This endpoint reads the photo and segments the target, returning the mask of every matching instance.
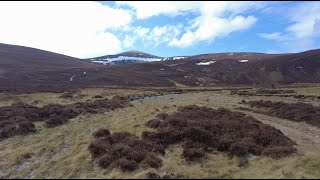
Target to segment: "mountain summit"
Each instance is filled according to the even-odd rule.
[[[117,54],[119,56],[124,56],[133,57],[137,57],[152,58],[163,58],[161,57],[150,54],[140,51],[135,50],[131,50],[129,51],[128,51]]]
[[[93,62],[100,63],[101,63],[105,65],[108,64],[128,64],[145,62],[156,61],[160,61],[164,58],[162,57],[161,57],[153,55],[140,51],[134,50],[130,50],[132,51],[128,51],[113,55],[108,55],[97,57],[87,59]]]

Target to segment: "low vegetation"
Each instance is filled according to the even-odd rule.
[[[143,138],[165,146],[178,143],[182,143],[184,148],[182,156],[188,161],[192,161],[200,159],[205,156],[205,152],[211,152],[214,150],[225,152],[232,156],[264,155],[276,158],[290,155],[296,151],[293,146],[295,143],[278,130],[262,123],[250,116],[246,116],[245,114],[231,111],[223,108],[217,110],[205,107],[200,107],[193,105],[191,106],[179,107],[177,112],[171,115],[159,114],[157,119],[152,119],[146,125],[157,130],[154,132],[143,132]]]
[[[231,111],[221,108],[217,110],[205,107],[194,106],[189,106],[179,107],[177,112],[171,115],[164,113],[157,114],[156,119],[149,120],[146,125],[157,130],[154,132],[144,131],[141,139],[127,132],[116,132],[111,135],[109,130],[105,129],[101,129],[93,135],[97,138],[89,147],[93,160],[95,158],[101,168],[117,167],[124,171],[133,171],[141,167],[148,167],[157,168],[161,166],[161,160],[156,154],[165,155],[165,149],[172,145],[182,143],[183,150],[182,157],[187,161],[200,161],[208,153],[215,151],[227,152],[230,156],[247,157],[251,155],[260,156],[268,156],[274,158],[278,158],[290,155],[297,151],[293,146],[295,143],[285,136],[278,130],[267,125],[263,124],[251,117],[241,113]]]
[[[64,93],[60,96],[58,97],[61,98],[66,99],[70,99],[74,98],[74,97],[77,92],[76,90],[72,90],[68,91]]]
[[[245,96],[264,95],[272,95],[289,94],[293,94],[297,92],[293,90],[288,90],[272,89],[259,89],[255,91],[241,90],[233,90],[229,93],[232,95],[236,95]]]
[[[128,98],[119,96],[115,96],[111,99],[106,99],[96,100],[92,102],[80,102],[68,105],[51,104],[40,108],[30,105],[22,103],[17,103],[10,106],[4,107],[0,107],[0,139],[3,139],[11,137],[15,135],[25,135],[36,131],[35,128],[34,122],[44,121],[47,127],[51,128],[67,123],[69,119],[75,118],[79,115],[88,113],[95,114],[101,112],[110,110],[114,110],[118,108],[122,108],[126,107],[130,104]]]
[[[7,129],[5,133],[19,136],[0,141],[0,178],[99,178],[103,179],[146,178],[150,179],[197,178],[319,178],[320,157],[319,153],[318,128],[302,123],[299,129],[294,128],[301,123],[295,123],[284,119],[263,115],[268,108],[256,108],[246,105],[247,101],[262,100],[282,101],[287,103],[298,102],[296,98],[284,98],[284,96],[318,96],[320,88],[294,88],[297,94],[263,94],[255,96],[240,97],[228,94],[231,90],[255,92],[255,88],[235,87],[231,88],[223,87],[210,88],[206,87],[176,89],[178,88],[115,88],[97,88],[83,89],[73,94],[73,98],[58,97],[69,91],[57,93],[12,94],[0,96],[0,133],[5,125]],[[103,101],[107,98],[109,102],[116,94],[123,98],[125,103],[130,102],[123,108],[116,108],[113,112],[108,108],[92,106],[96,100]],[[62,117],[67,107],[84,112],[71,119]],[[312,98],[304,100],[315,106],[319,106],[319,101]],[[232,110],[244,107],[244,113],[252,115],[255,119]],[[37,119],[40,109],[47,107],[43,112],[46,117]],[[20,115],[7,118],[3,117],[5,108],[7,113]],[[173,142],[162,142],[160,137],[167,137]],[[142,98],[170,94],[170,95],[157,98]],[[197,138],[208,137],[201,141]],[[269,144],[264,147],[262,142]],[[299,153],[294,153],[296,147]],[[81,93],[86,97],[80,98]],[[54,114],[46,113],[50,110]],[[6,124],[13,124],[13,128]],[[251,153],[254,149],[258,153]]]
[[[165,150],[163,146],[153,143],[153,142],[140,139],[138,137],[127,132],[116,132],[110,135],[110,131],[106,129],[101,129],[94,133],[96,140],[90,144],[89,148],[92,158],[96,160],[100,167],[104,168],[113,167],[119,168],[123,171],[133,171],[141,167],[147,168],[148,167],[155,168],[159,168],[162,164],[162,160],[155,155],[158,154],[164,154]]]
[[[296,91],[292,90],[287,90],[271,89],[261,89],[259,90],[255,93],[260,94],[289,94],[296,93]]]
[[[259,111],[265,113],[269,115],[274,116],[281,118],[299,122],[305,122],[310,124],[314,126],[320,127],[320,107],[315,106],[308,104],[299,102],[297,103],[292,103],[292,104],[281,102],[276,102],[260,100],[261,101],[250,101],[246,103],[252,107],[259,109]]]
[[[246,96],[253,95],[255,94],[246,90],[232,90],[231,92],[230,90],[230,95],[235,95]]]

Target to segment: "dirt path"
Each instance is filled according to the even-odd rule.
[[[297,145],[298,153],[310,155],[308,154],[318,154],[320,151],[320,129],[318,128],[305,123],[300,123],[287,120],[270,116],[246,111],[242,111],[245,113],[252,116],[258,120],[264,123],[272,126],[278,129],[291,139],[297,143]]]
[[[288,120],[248,111],[240,111],[244,113],[252,116],[258,120],[262,122],[278,129],[291,139],[297,143],[298,153],[307,155],[312,154],[319,154],[320,150],[320,128],[310,125],[306,123],[296,122]],[[189,93],[177,95],[173,96],[174,99],[166,98],[153,99],[153,103],[166,104],[174,104],[178,106],[182,105],[195,104],[207,106],[215,108],[219,107],[223,107],[239,111],[239,110],[234,109],[237,105],[244,97],[235,97],[233,96],[209,92],[201,93]],[[257,100],[262,99],[261,97],[250,97],[245,100]],[[281,100],[287,101],[291,102],[292,98],[281,98]],[[274,100],[276,97],[267,97],[263,99]],[[207,98],[210,101],[206,101]]]
[[[155,103],[160,105],[167,104],[174,104],[178,106],[185,105],[194,104],[216,108],[221,107],[232,109],[239,111],[252,116],[258,120],[262,122],[278,129],[291,139],[297,143],[298,153],[308,155],[319,154],[320,150],[320,128],[310,125],[306,123],[296,122],[288,120],[248,111],[242,111],[234,109],[237,105],[244,98],[241,97],[219,94],[215,92],[204,92],[199,93],[189,93],[172,96],[173,100],[168,97],[153,99],[151,103]],[[285,102],[292,103],[290,102],[294,100],[291,98],[280,98]],[[262,99],[262,97],[250,97],[245,100],[257,100]],[[263,97],[263,99],[271,100],[275,100],[275,97]],[[150,100],[146,100],[147,103]]]
[[[69,81],[72,82],[73,80],[76,76],[77,75],[73,75],[70,79]]]

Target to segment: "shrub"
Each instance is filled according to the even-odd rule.
[[[161,179],[161,176],[158,174],[153,172],[149,172],[146,174],[146,178],[149,179]]]
[[[161,125],[161,120],[157,119],[153,119],[149,121],[146,123],[146,126],[151,128],[155,128],[159,127],[160,123]]]
[[[45,123],[48,128],[52,128],[66,123],[68,122],[68,119],[64,118],[63,116],[59,116],[55,114],[51,114],[49,118],[50,119],[45,120]]]
[[[162,120],[166,120],[166,119],[169,115],[166,113],[159,113],[159,115],[158,113],[156,117]]]
[[[125,159],[119,159],[115,161],[114,164],[115,167],[119,167],[123,172],[131,171],[135,171],[134,170],[138,169],[138,164],[134,161],[129,160]]]
[[[132,151],[128,152],[127,157],[129,160],[132,160],[139,163],[144,160],[148,152],[144,151],[140,149],[135,150],[137,151]]]
[[[320,107],[319,107],[304,103],[299,103],[301,102],[289,104],[289,103],[265,101],[262,100],[258,101],[249,101],[247,104],[258,109],[259,109],[260,112],[273,116],[299,122],[305,121],[305,122],[317,127],[320,127]]]
[[[107,168],[112,164],[113,160],[111,156],[109,155],[104,155],[98,159],[98,163],[100,167],[105,168]]]
[[[238,165],[237,163],[238,167],[246,167],[249,163],[248,159],[245,157],[240,157],[238,160]]]
[[[260,94],[287,94],[296,93],[296,91],[292,90],[271,90],[265,89],[261,89],[259,90],[255,93]]]
[[[94,133],[94,137],[98,138],[101,137],[109,136],[110,135],[110,131],[107,129],[100,129]]]
[[[105,168],[109,167],[111,164],[115,167],[120,169],[123,171],[133,171],[137,169],[142,165],[144,167],[150,167],[157,168],[161,166],[162,160],[156,157],[154,153],[163,154],[165,153],[165,148],[161,145],[159,145],[153,142],[144,140],[137,137],[127,132],[116,132],[112,134],[105,133],[105,129],[101,129],[96,132],[101,132],[99,136],[95,136],[96,140],[90,144],[88,148],[92,156],[92,158],[97,160],[100,167]],[[105,134],[110,134],[106,136]]]
[[[245,90],[234,90],[230,92],[230,95],[234,95],[247,96],[252,95],[254,94],[250,92]]]
[[[74,97],[73,95],[75,94],[71,92],[67,92],[65,93],[60,96],[59,97],[59,98],[70,99]]]
[[[31,122],[44,121],[47,127],[51,128],[67,123],[69,119],[74,118],[81,114],[91,113],[93,114],[113,110],[118,108],[122,108],[126,107],[130,105],[129,99],[125,97],[116,96],[109,100],[108,98],[96,100],[91,102],[80,102],[68,105],[50,104],[41,108],[23,103],[15,103],[10,106],[4,107],[0,107],[0,128],[2,133],[1,137],[2,139],[10,137],[19,134],[26,134],[30,132],[34,132],[35,130],[34,126],[30,123],[24,123],[27,122]],[[18,126],[18,130],[14,132],[9,132],[6,126]],[[63,95],[69,94],[73,94],[76,92],[68,92]],[[19,123],[23,123],[20,126]]]
[[[163,155],[165,154],[165,146],[157,144],[154,144],[152,150],[152,152]]]
[[[162,160],[159,158],[151,154],[150,154],[143,160],[142,164],[143,162],[144,166],[145,167],[158,168],[162,166]]]
[[[29,133],[33,133],[37,131],[36,130],[35,125],[31,122],[22,122],[18,124],[18,129],[17,127],[16,133],[21,135],[25,135]]]
[[[100,146],[94,144],[90,144],[89,149],[93,158],[97,158],[100,157],[106,153],[106,150]]]
[[[103,97],[99,95],[95,95],[93,98],[99,99],[103,98]]]
[[[111,136],[114,143],[115,142],[120,142],[127,138],[135,138],[137,137],[127,132],[116,132]]]
[[[204,157],[205,153],[203,149],[193,148],[186,149],[186,147],[183,151],[183,152],[182,156],[188,161],[196,161]]]
[[[1,129],[7,126],[14,125],[14,122],[13,122],[9,120],[4,120],[6,121],[1,121],[0,124],[0,129]]]
[[[0,139],[8,138],[13,136],[15,135],[16,127],[15,125],[11,125],[7,126],[1,129],[0,132]]]
[[[24,153],[20,156],[25,159],[29,159],[33,157],[34,155],[34,153]]]
[[[142,132],[142,138],[146,140],[154,142],[163,146],[164,148],[172,144],[183,143],[183,148],[184,148],[182,156],[188,161],[198,160],[205,155],[205,152],[211,152],[215,149],[219,151],[226,152],[233,156],[233,155],[243,157],[250,154],[257,155],[261,155],[263,150],[276,147],[283,146],[289,149],[294,149],[293,146],[295,143],[285,136],[284,136],[282,132],[268,125],[263,124],[252,117],[238,112],[233,112],[227,109],[221,108],[217,109],[217,110],[205,107],[200,107],[193,105],[189,106],[179,107],[177,112],[167,116],[163,120],[160,125],[152,126],[157,130],[153,132]],[[279,156],[286,156],[295,152],[286,149],[279,149]],[[151,120],[148,124],[152,124],[155,120]]]
[[[284,147],[278,146],[280,147],[274,147],[263,150],[262,154],[265,156],[269,156],[269,157],[277,159],[288,155],[289,154],[297,153],[295,152],[298,151],[294,148],[290,147]]]

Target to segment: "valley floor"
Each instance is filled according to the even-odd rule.
[[[17,136],[0,141],[0,178],[145,178],[148,172],[155,172],[161,175],[167,175],[178,178],[320,178],[320,128],[308,124],[304,122],[295,122],[250,111],[240,110],[239,107],[247,107],[239,102],[259,99],[285,102],[289,103],[302,102],[320,106],[320,99],[314,98],[299,99],[294,97],[264,96],[249,96],[231,95],[229,89],[219,91],[200,91],[149,98],[132,102],[133,106],[98,114],[85,114],[73,119],[66,124],[51,129],[45,128],[43,122],[36,123],[37,132],[26,136]],[[102,169],[94,163],[88,150],[88,146],[94,139],[92,133],[101,128],[108,128],[111,132],[126,131],[141,137],[142,130],[153,131],[144,124],[161,112],[172,113],[176,111],[177,107],[186,105],[208,106],[215,109],[222,107],[235,111],[239,111],[252,116],[263,123],[268,124],[278,129],[291,139],[297,143],[298,153],[292,156],[279,159],[273,159],[265,157],[257,157],[250,160],[248,165],[244,167],[239,167],[237,157],[231,158],[224,153],[216,152],[208,154],[208,158],[201,162],[188,162],[181,158],[182,150],[181,145],[174,145],[166,150],[166,155],[162,156],[163,166],[158,169],[142,169],[132,172],[123,172],[117,169]],[[66,104],[90,101],[96,95],[109,98],[116,95],[124,95],[154,92],[150,90],[107,89],[84,89],[76,93],[75,99],[60,99],[61,93],[44,93],[13,95],[0,95],[0,106],[7,106],[20,101],[35,105],[40,107],[52,103]],[[320,96],[320,86],[313,87],[288,87],[284,89],[294,89],[298,94]]]

